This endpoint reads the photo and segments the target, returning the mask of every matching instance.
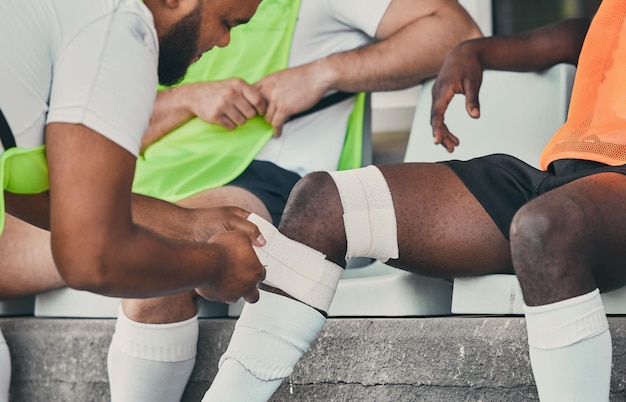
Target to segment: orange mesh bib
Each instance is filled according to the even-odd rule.
[[[572,158],[596,161],[610,165],[619,165],[626,164],[626,26],[623,21],[626,14],[626,1],[618,0],[604,0],[592,22],[584,42],[579,59],[567,120],[555,134],[546,146],[541,156],[540,163],[544,170],[549,164],[558,159]]]

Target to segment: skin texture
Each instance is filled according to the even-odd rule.
[[[257,228],[246,220],[248,212],[238,208],[188,209],[146,197],[130,195],[135,163],[135,157],[119,146],[85,126],[79,124],[53,123],[48,125],[45,131],[51,191],[37,196],[20,196],[6,194],[7,212],[44,229],[50,229],[50,251],[63,282],[72,287],[107,295],[143,297],[159,296],[207,285],[213,300],[233,301],[242,296],[251,302],[258,300],[258,285],[266,274],[250,245],[262,245],[264,241]],[[152,12],[160,39],[186,16],[201,9],[198,36],[193,54],[197,56],[217,45],[222,46],[228,44],[230,27],[248,20],[256,10],[260,0],[244,0],[235,4],[225,0],[148,0],[144,3]],[[2,292],[2,298],[45,289],[44,278],[49,280],[48,288],[59,286],[58,277],[52,274],[49,257],[42,257],[41,264],[47,273],[34,280],[30,290],[24,282],[16,292]],[[28,268],[17,268],[25,259],[14,252],[3,261],[2,270],[3,277],[18,272],[22,277]],[[24,237],[30,232],[35,242],[44,238],[35,230],[17,228]],[[11,230],[17,226],[12,224],[1,241],[10,242]]]
[[[626,230],[623,224],[626,214],[621,201],[626,195],[626,176],[614,173],[595,174],[575,181],[539,196],[522,207],[513,218],[509,243],[469,192],[447,167],[434,164],[407,164],[379,166],[390,187],[397,216],[400,259],[388,263],[413,272],[441,277],[516,272],[520,282],[527,305],[543,305],[585,294],[598,287],[603,292],[626,285],[626,273],[623,268],[624,253],[623,240]],[[453,151],[456,137],[449,133],[443,122],[443,114],[454,93],[466,93],[468,114],[478,117],[479,108],[477,97],[484,68],[507,69],[526,71],[562,62],[576,63],[588,23],[581,20],[564,22],[515,37],[486,38],[467,42],[457,47],[444,64],[433,91],[432,125],[436,142]],[[315,173],[302,179],[292,193],[279,229],[289,237],[309,245],[326,254],[331,261],[341,264],[346,249],[340,201],[334,184],[326,173]]]

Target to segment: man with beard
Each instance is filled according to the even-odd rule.
[[[330,1],[308,0],[264,0],[251,23],[234,31],[232,46],[207,54],[191,68],[182,85],[160,91],[144,142],[145,150],[139,159],[133,188],[136,192],[170,200],[188,207],[236,205],[278,224],[290,190],[301,176],[312,171],[337,169],[343,165],[342,150],[350,133],[350,113],[358,110],[358,102],[351,96],[314,113],[285,122],[293,115],[300,115],[319,102],[331,99],[341,90],[349,93],[397,89],[414,85],[437,72],[446,54],[461,40],[480,36],[480,30],[456,0],[350,0]],[[158,401],[179,400],[194,366],[198,333],[196,292],[189,291],[160,298],[124,299],[109,352],[108,367],[113,402],[143,400]],[[221,157],[226,158],[224,166],[217,163]],[[172,399],[174,388],[181,392]]]
[[[251,246],[265,243],[256,226],[244,220],[249,213],[237,208],[187,209],[152,198],[131,194],[131,185],[142,136],[151,116],[158,80],[168,85],[181,79],[190,63],[215,46],[226,46],[230,38],[230,28],[249,21],[261,0],[54,0],[35,1],[5,0],[0,3],[0,131],[3,148],[0,169],[4,193],[0,206],[14,217],[50,231],[52,252],[60,277],[68,286],[107,295],[131,297],[159,296],[205,285],[215,290],[212,299],[229,301],[243,297],[252,303],[258,299],[258,283],[264,278],[264,271]],[[2,251],[0,298],[5,299],[33,293],[60,285],[55,274],[41,274],[27,261],[39,252],[17,237],[4,238],[7,245]],[[0,334],[0,401],[6,401],[10,374],[10,359],[7,345]],[[0,228],[5,224],[2,210]]]

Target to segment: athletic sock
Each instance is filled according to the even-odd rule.
[[[8,402],[11,376],[11,361],[9,349],[0,329],[0,402]]]
[[[166,324],[150,324],[140,323],[130,320],[120,308],[115,330],[108,354],[108,370],[112,402],[165,402],[180,401],[194,366],[197,352],[198,330],[197,316],[181,322]]]
[[[609,401],[612,351],[611,338],[604,308],[598,289],[587,294],[547,305],[530,307],[524,306],[525,311],[531,364],[541,402],[564,401],[572,402],[579,401]]]
[[[318,337],[326,321],[325,317],[312,307],[292,299],[261,290],[260,300],[253,304],[246,304],[237,323],[227,350],[220,360],[218,373],[202,402],[212,402],[267,401],[281,384],[283,380],[291,374],[296,363]]]

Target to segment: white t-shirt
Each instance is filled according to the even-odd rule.
[[[0,0],[0,106],[13,132],[18,146],[29,148],[44,144],[45,124],[52,122],[59,122],[83,124],[109,139],[135,155],[139,150],[142,136],[148,125],[156,94],[158,55],[158,41],[151,13],[140,0]]]
[[[380,22],[389,5],[392,0],[302,0],[298,21],[295,29],[289,61],[289,67],[297,66],[335,53],[353,49],[372,42]],[[281,137],[271,139],[258,155],[256,159],[270,161],[285,169],[293,171],[301,175],[320,170],[336,170],[343,146],[348,118],[355,100],[350,99],[316,113],[298,119],[286,124]]]

